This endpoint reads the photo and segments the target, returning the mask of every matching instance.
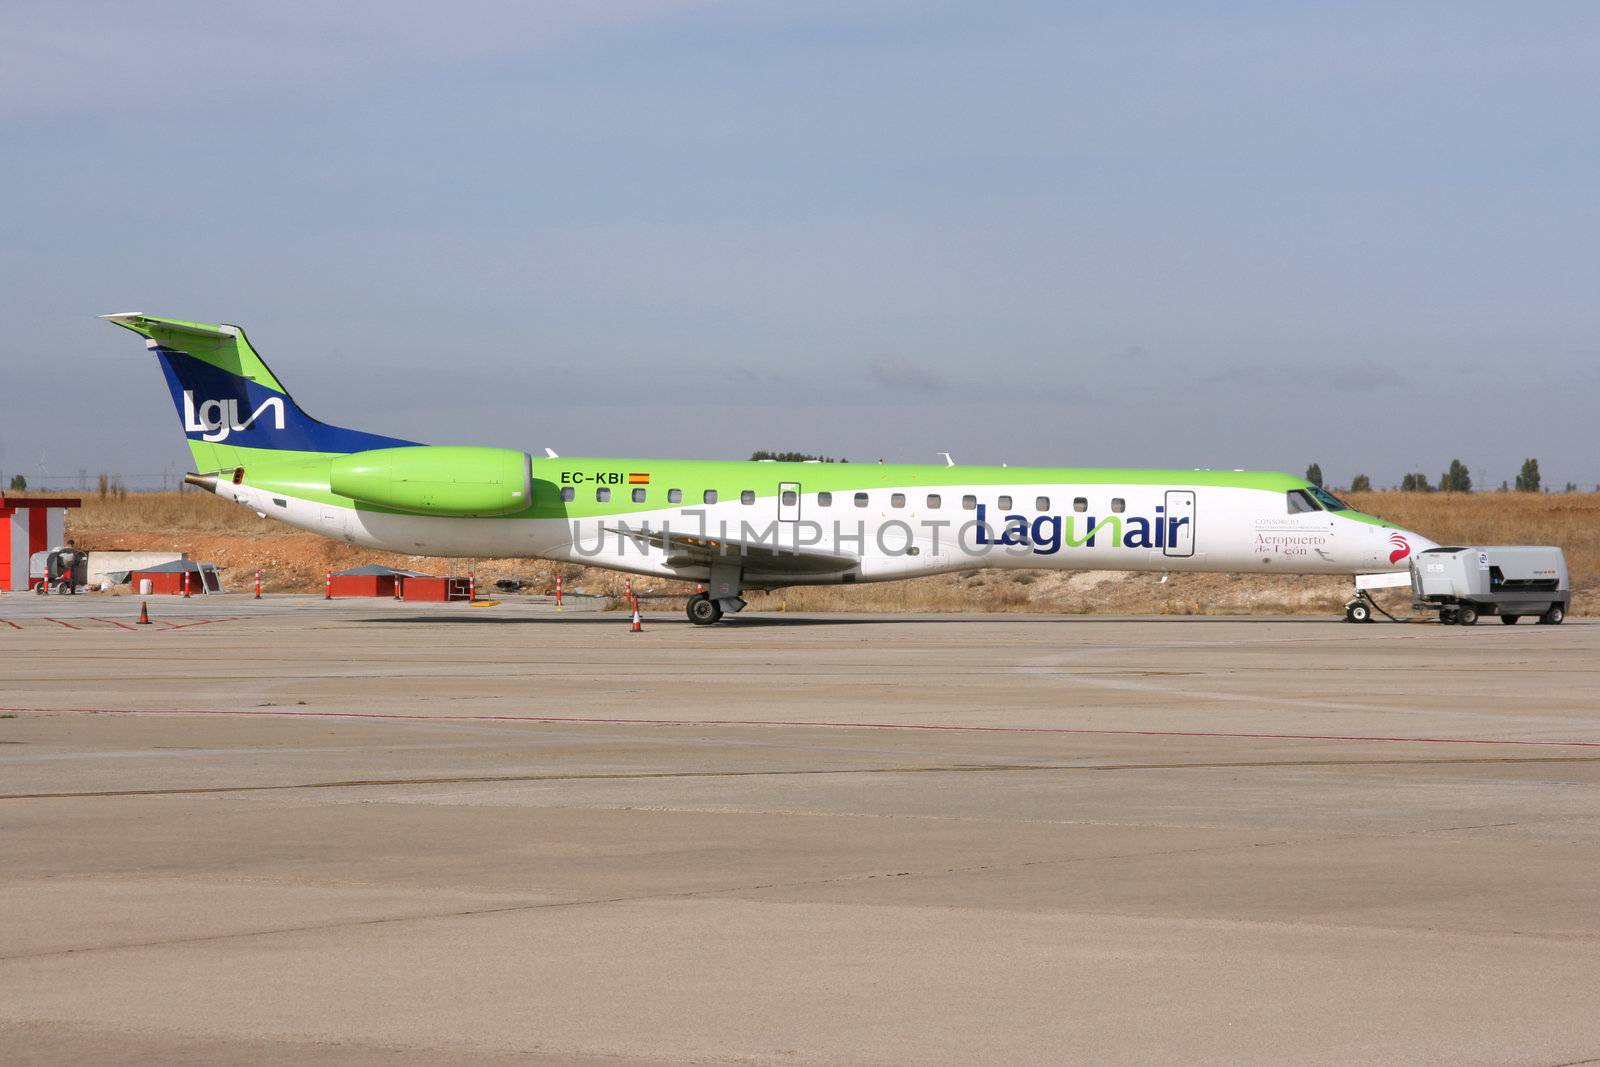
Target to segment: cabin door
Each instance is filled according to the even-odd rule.
[[[1163,552],[1166,557],[1188,558],[1195,554],[1195,491],[1166,491],[1165,496],[1165,535],[1163,539]]]

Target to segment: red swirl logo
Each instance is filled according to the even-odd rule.
[[[1391,548],[1389,559],[1391,564],[1399,562],[1410,554],[1411,548],[1406,538],[1401,533],[1394,533],[1388,538]]]

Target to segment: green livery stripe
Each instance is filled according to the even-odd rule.
[[[1304,479],[1276,472],[1100,468],[958,467],[887,464],[807,464],[564,457],[533,460],[533,505],[505,518],[589,518],[701,506],[705,490],[715,490],[721,503],[737,501],[744,490],[754,492],[758,500],[775,498],[781,483],[799,483],[801,493],[851,493],[879,489],[1008,488],[1020,494],[1038,488],[1112,485],[1247,489],[1275,493],[1307,487]],[[248,485],[333,506],[355,507],[354,501],[329,490],[334,455],[207,445],[191,441],[198,461],[202,447],[232,455],[226,466],[244,466]],[[1338,515],[1386,528],[1394,524],[1350,509]],[[362,503],[360,510],[396,514],[417,514]],[[667,490],[676,488],[683,491],[683,503],[668,505]],[[575,491],[571,503],[559,500],[563,483]],[[596,501],[597,488],[610,489],[611,501]],[[645,490],[645,503],[632,502],[634,489]],[[648,475],[648,484],[630,484],[630,476]]]

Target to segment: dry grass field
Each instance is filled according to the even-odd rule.
[[[379,552],[324,539],[257,517],[251,512],[200,491],[131,494],[122,499],[89,497],[80,511],[69,512],[69,531],[84,548],[176,549],[219,565],[228,588],[246,589],[256,568],[264,569],[268,591],[316,591],[326,571],[375,562],[436,573],[475,572],[483,583],[500,577],[524,580],[534,592],[551,592],[559,572],[570,590],[605,596],[621,592],[623,576],[587,568],[528,560],[442,560]],[[1163,584],[1159,575],[1117,572],[973,571],[898,582],[852,587],[783,590],[751,596],[752,605],[765,610],[954,611],[1023,611],[1200,614],[1337,613],[1348,595],[1347,579],[1282,576],[1176,575]],[[1386,492],[1351,495],[1353,505],[1450,544],[1533,543],[1561,545],[1566,551],[1575,592],[1574,611],[1587,615],[1600,589],[1600,494],[1427,494]],[[686,592],[682,583],[637,579],[639,590],[672,597]],[[1391,608],[1405,606],[1406,592],[1386,594]]]

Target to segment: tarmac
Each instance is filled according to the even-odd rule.
[[[708,629],[646,604],[644,633],[630,633],[624,614],[518,598],[488,607],[237,595],[150,599],[152,626],[137,626],[137,597],[0,597],[0,1061],[10,1064],[106,1062],[500,1064],[1274,1063],[1569,1064],[1600,1061],[1600,621],[1544,626],[1349,625],[1335,619],[1058,616],[745,616]]]

